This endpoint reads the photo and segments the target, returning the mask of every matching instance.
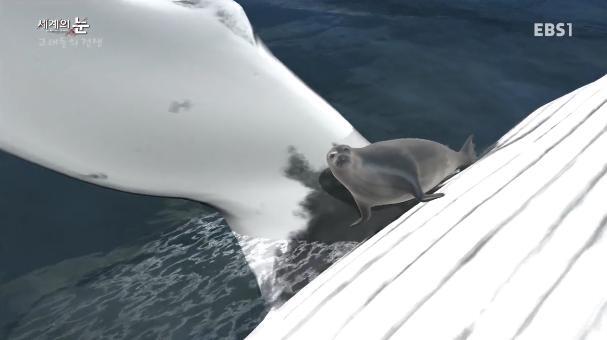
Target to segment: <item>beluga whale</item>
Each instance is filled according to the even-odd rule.
[[[234,1],[212,0],[197,2],[154,0],[67,0],[59,2],[32,0],[26,7],[19,0],[2,0],[0,18],[8,25],[21,27],[31,22],[32,28],[0,31],[0,39],[12,47],[0,52],[0,150],[82,181],[121,191],[154,196],[182,198],[208,204],[220,212],[242,246],[243,252],[258,280],[262,293],[270,302],[282,287],[273,281],[280,242],[275,242],[262,252],[251,250],[245,239],[291,240],[297,235],[313,235],[315,241],[351,241],[358,232],[364,240],[364,226],[354,230],[347,229],[353,213],[350,202],[345,203],[324,190],[314,169],[326,169],[326,147],[332,143],[361,147],[370,144],[349,122],[278,60],[256,35],[242,7]],[[41,44],[55,37],[35,24],[50,14],[84,13],[88,20],[87,37],[104,40],[102,48],[88,48],[68,36],[69,47],[52,49],[41,58]],[[368,230],[384,227],[402,213],[399,209],[376,211]],[[325,226],[337,231],[329,236]]]
[[[459,151],[455,151],[445,145],[425,139],[407,138],[382,141],[358,148],[354,148],[347,145],[334,145],[327,154],[327,162],[332,173],[338,181],[346,187],[353,197],[359,209],[360,218],[351,225],[357,225],[370,219],[372,207],[399,203],[414,199],[424,203],[445,196],[441,193],[427,194],[445,179],[458,170],[466,167],[476,161],[475,145],[471,134]]]

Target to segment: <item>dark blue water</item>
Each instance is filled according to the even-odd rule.
[[[457,147],[473,132],[480,147],[490,145],[535,108],[607,73],[607,3],[603,1],[370,1],[265,0],[241,2],[256,31],[277,57],[342,113],[365,136],[372,141],[400,137],[430,138]],[[234,238],[220,216],[198,203],[126,194],[81,183],[0,152],[0,338],[133,338],[190,339],[243,338],[268,311]],[[534,38],[533,22],[573,22],[573,38]]]
[[[607,1],[425,1],[362,1],[352,0],[334,1],[243,1],[253,26],[278,58],[284,61],[292,70],[340,111],[364,136],[373,141],[410,136],[433,139],[459,147],[469,133],[474,133],[480,146],[492,143],[535,108],[607,73]],[[574,37],[569,38],[539,38],[533,36],[533,22],[573,22]]]

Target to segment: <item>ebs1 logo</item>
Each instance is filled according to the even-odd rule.
[[[562,37],[567,36],[572,37],[572,23],[534,23],[534,36],[539,37]]]

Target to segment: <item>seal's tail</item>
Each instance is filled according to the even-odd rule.
[[[462,147],[459,152],[461,156],[462,160],[462,164],[461,167],[466,167],[475,162],[477,158],[477,156],[475,150],[475,145],[473,139],[474,135],[470,135],[467,139]]]

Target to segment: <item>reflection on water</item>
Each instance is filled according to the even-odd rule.
[[[275,269],[266,275],[261,288],[267,290],[264,295],[275,304],[282,303],[355,246],[355,242],[338,242],[330,244],[302,241],[277,241],[233,235],[224,220],[217,212],[208,216],[192,218],[186,223],[140,246],[124,247],[105,254],[95,254],[67,260],[35,271],[0,286],[0,301],[4,307],[0,315],[2,334],[10,339],[61,338],[187,339],[192,338],[217,339],[240,339],[247,335],[263,318],[270,307],[261,296],[257,281],[249,266],[262,267],[269,260]],[[161,221],[171,221],[175,218],[183,218],[183,211],[167,209]],[[242,249],[253,256],[248,264]]]
[[[235,238],[219,214],[214,214],[208,217],[192,219],[187,223],[136,249],[121,249],[105,255],[98,255],[75,259],[26,275],[0,287],[0,299],[10,305],[10,312],[22,314],[4,329],[10,339],[55,338],[104,338],[115,337],[128,339],[207,338],[241,338],[250,332],[265,314],[267,307],[259,296],[259,289]],[[74,267],[82,268],[78,276],[74,277]],[[73,277],[66,282],[66,274]]]

